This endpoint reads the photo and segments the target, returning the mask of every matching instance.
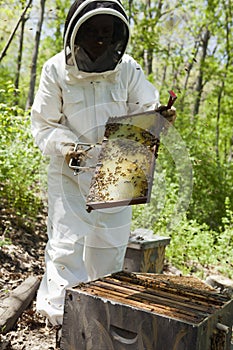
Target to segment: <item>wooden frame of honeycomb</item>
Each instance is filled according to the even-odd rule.
[[[155,164],[159,147],[160,133],[164,125],[164,119],[158,112],[153,111],[127,116],[109,118],[106,124],[104,138],[93,178],[92,178],[89,192],[86,203],[88,212],[94,209],[105,208],[136,204],[148,203],[150,200]]]

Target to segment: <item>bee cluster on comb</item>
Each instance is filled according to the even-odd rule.
[[[105,133],[95,173],[91,182],[89,194],[87,198],[87,210],[124,205],[144,203],[148,202],[151,187],[153,181],[154,165],[158,150],[159,142],[158,132],[152,132],[155,125],[151,116],[155,117],[157,113],[145,113],[146,117],[151,119],[150,124],[146,123],[147,128],[143,128],[143,121],[142,114],[123,118],[121,117],[109,118],[105,128]],[[152,128],[148,127],[151,123]]]

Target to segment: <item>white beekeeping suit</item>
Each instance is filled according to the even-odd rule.
[[[121,270],[130,231],[131,207],[95,210],[90,213],[87,212],[85,202],[92,174],[91,172],[80,172],[76,177],[65,161],[66,154],[77,141],[95,143],[102,141],[106,122],[110,116],[120,116],[135,112],[145,111],[154,108],[158,101],[158,92],[146,79],[140,66],[125,52],[129,37],[129,28],[126,14],[121,4],[116,0],[105,1],[97,0],[79,0],[72,5],[68,14],[65,26],[64,43],[64,50],[47,61],[43,68],[39,88],[32,109],[32,132],[37,144],[45,155],[50,155],[50,163],[48,173],[48,241],[45,254],[46,270],[37,295],[37,310],[49,318],[53,325],[62,324],[65,288],[111,273]],[[85,45],[89,39],[96,42],[97,59],[93,59]],[[104,23],[111,23],[111,37],[100,33],[105,31]],[[99,35],[91,26],[104,18]],[[87,164],[95,162],[97,150],[93,150],[87,160]],[[105,48],[98,52],[98,45]],[[95,45],[91,44],[91,50],[95,51]]]

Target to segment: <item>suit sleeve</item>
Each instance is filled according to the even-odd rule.
[[[135,60],[131,58],[129,62],[128,69],[128,99],[129,113],[134,113],[132,112],[138,111],[142,112],[154,109],[159,105],[159,93],[155,86],[149,82],[146,78],[144,73],[141,67]]]
[[[65,149],[69,145],[74,144],[77,140],[76,135],[65,126],[65,117],[62,112],[62,91],[59,82],[56,67],[50,63],[47,62],[43,67],[38,91],[35,97],[31,112],[31,124],[32,134],[36,143],[44,155],[56,155],[58,156],[65,155]]]

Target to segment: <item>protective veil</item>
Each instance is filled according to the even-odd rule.
[[[92,174],[91,172],[82,172],[76,177],[66,163],[64,157],[69,147],[78,141],[94,143],[102,142],[105,124],[109,117],[153,109],[158,102],[158,92],[145,78],[140,66],[125,52],[129,38],[129,28],[126,14],[121,4],[117,0],[105,1],[86,0],[74,3],[68,15],[65,27],[64,50],[46,62],[42,71],[39,88],[32,109],[32,132],[37,144],[45,155],[51,156],[48,172],[48,241],[45,254],[46,270],[39,289],[37,299],[37,310],[49,318],[52,324],[62,324],[65,288],[117,271],[121,270],[130,231],[131,207],[97,210],[87,213],[85,202]],[[86,30],[90,29],[89,25],[94,17],[105,15],[112,19],[111,38],[107,35],[98,38],[100,45],[105,42],[105,48],[96,60],[91,60],[85,49]],[[99,151],[96,147],[90,153],[91,158],[87,159],[87,165],[95,163]]]

